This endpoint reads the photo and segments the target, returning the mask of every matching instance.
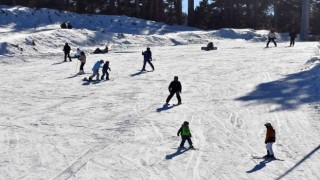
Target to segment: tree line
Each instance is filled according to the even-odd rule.
[[[194,0],[188,0],[188,13],[182,12],[182,0],[1,0],[1,4],[10,5],[20,5],[33,8],[48,8],[79,13],[114,15],[123,15],[145,19],[164,22],[171,25],[175,24],[182,25],[187,25],[207,30],[225,28],[275,29],[279,32],[287,32],[293,30],[299,33],[301,21],[302,0],[201,0],[199,5],[194,8]],[[310,23],[309,34],[320,34],[320,0],[309,0],[310,4]]]

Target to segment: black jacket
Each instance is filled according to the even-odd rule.
[[[104,64],[103,67],[102,71],[103,70],[104,72],[108,72],[106,71],[111,70],[109,66],[109,64]]]
[[[181,92],[182,91],[182,87],[180,82],[178,81],[172,81],[169,86],[170,87],[168,87],[170,92]]]
[[[63,49],[64,52],[66,53],[70,53],[71,49],[69,45],[65,45]]]
[[[289,37],[293,39],[296,38],[296,33],[294,32],[290,32],[289,35]]]

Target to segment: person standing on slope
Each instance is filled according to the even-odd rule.
[[[94,65],[92,69],[93,73],[89,78],[90,82],[91,81],[93,77],[97,76],[96,79],[98,82],[99,78],[99,69],[101,68],[101,64],[102,64],[105,62],[102,60],[98,61],[94,64]]]
[[[274,43],[275,47],[277,47],[277,43],[275,42],[276,36],[275,30],[272,29],[268,34],[268,41],[266,47],[267,49],[269,47],[269,43],[272,41]]]
[[[187,140],[189,144],[189,148],[192,149],[194,149],[193,144],[191,140],[192,135],[191,134],[189,127],[189,122],[185,121],[182,125],[180,129],[178,130],[177,135],[177,136],[181,135],[181,142],[179,148],[185,148],[184,145],[185,141]]]
[[[263,157],[270,158],[274,158],[274,153],[272,149],[272,146],[276,139],[276,133],[271,124],[270,123],[266,123],[265,125],[267,129],[265,141],[267,151],[267,155]]]
[[[71,47],[67,44],[69,43],[65,43],[65,45],[63,49],[65,55],[64,58],[64,62],[68,61],[66,60],[68,55],[69,61],[72,61],[70,55]]]
[[[295,42],[296,34],[294,30],[293,30],[289,33],[290,41],[290,47],[295,45]]]
[[[151,64],[152,58],[152,51],[151,53],[149,46],[146,51],[142,52],[143,57],[144,55],[144,60],[143,67],[141,71],[146,71],[145,67],[146,65],[147,62],[151,67],[153,70],[154,72],[154,67],[152,63]]]
[[[167,97],[166,102],[166,104],[169,104],[169,102],[174,95],[175,93],[178,100],[178,105],[182,104],[181,103],[181,99],[180,94],[182,90],[182,88],[181,84],[178,80],[178,76],[175,76],[174,79],[175,80],[171,82],[168,88],[170,93],[171,94]]]
[[[79,59],[81,63],[80,66],[80,70],[78,74],[84,74],[84,69],[83,69],[86,62],[86,56],[84,52],[82,51],[81,50],[80,57],[77,59]]]
[[[103,71],[102,77],[101,75],[101,80],[104,80],[104,76],[106,75],[106,80],[109,80],[109,75],[108,70],[112,71],[111,70],[109,66],[109,61],[106,61],[104,65],[103,66],[102,73]]]

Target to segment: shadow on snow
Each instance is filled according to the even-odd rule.
[[[171,154],[166,155],[166,159],[169,160],[186,152],[191,149],[184,149],[178,148],[177,151]]]
[[[296,109],[300,106],[304,104],[314,103],[319,102],[320,96],[318,92],[320,85],[319,77],[320,73],[320,66],[319,64],[310,69],[292,74],[287,75],[283,78],[278,80],[261,84],[257,86],[255,90],[251,92],[244,96],[238,98],[235,100],[244,101],[269,104],[276,104],[280,106],[272,111],[286,110],[291,109]]]
[[[161,112],[167,110],[168,110],[174,107],[175,106],[170,106],[169,104],[165,104],[161,107],[156,109],[157,112]]]

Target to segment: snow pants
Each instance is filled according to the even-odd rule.
[[[85,64],[86,63],[81,63],[80,67],[80,71],[81,71],[85,70],[83,68]]]
[[[65,61],[67,61],[67,56],[69,59],[69,61],[72,61],[70,55],[70,53],[65,53],[64,60]]]
[[[91,80],[96,76],[97,76],[96,79],[97,80],[99,80],[99,69],[98,71],[94,71],[93,74],[88,78]]]
[[[178,100],[179,105],[181,103],[181,99],[180,94],[179,92],[170,92],[170,94],[167,98],[166,103],[168,104],[171,99],[174,95],[175,93]]]
[[[272,41],[274,43],[275,47],[277,47],[277,43],[275,42],[275,38],[268,38],[268,41],[266,47],[268,47],[270,42]]]
[[[266,144],[266,148],[270,155],[274,155],[272,148],[273,142],[270,142]]]
[[[186,137],[182,136],[182,139],[179,147],[184,147],[185,142],[187,139],[189,146],[193,146],[191,145],[193,144],[190,137]]]
[[[295,44],[295,38],[290,38],[290,46],[294,46]]]
[[[145,70],[146,63],[148,63],[154,71],[154,67],[150,60],[144,60],[143,66],[142,70]]]
[[[103,73],[101,77],[101,79],[104,79],[105,74],[106,76],[106,80],[109,80],[109,74],[107,70],[103,71]]]

